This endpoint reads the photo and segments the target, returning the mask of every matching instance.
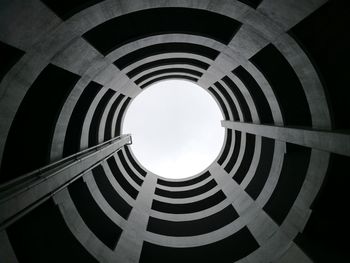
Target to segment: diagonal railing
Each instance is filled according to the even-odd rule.
[[[68,186],[112,155],[124,146],[132,143],[131,135],[127,134],[115,138],[67,157],[31,172],[4,184],[0,185],[0,231],[8,226],[50,198],[55,194]]]

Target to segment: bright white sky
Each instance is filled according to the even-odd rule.
[[[123,133],[130,133],[132,136],[132,142],[131,149],[138,161],[148,170],[160,176],[168,178],[176,179],[188,177],[196,174],[202,171],[210,165],[218,155],[223,144],[224,138],[224,128],[222,128],[220,122],[223,118],[220,110],[217,104],[207,91],[192,82],[181,80],[169,80],[156,83],[150,86],[139,94],[132,102],[127,110],[123,125]]]

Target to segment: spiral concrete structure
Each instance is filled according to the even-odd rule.
[[[0,68],[0,149],[1,170],[0,181],[0,262],[243,262],[346,262],[346,244],[340,240],[348,237],[347,223],[343,216],[347,203],[348,168],[350,149],[347,63],[350,59],[348,47],[349,4],[345,1],[309,0],[205,0],[199,1],[113,0],[72,1],[36,0],[5,0],[0,3],[0,42],[2,62]],[[133,156],[127,141],[120,140],[92,155],[70,165],[70,169],[45,178],[38,184],[39,190],[28,187],[26,179],[36,180],[30,173],[42,167],[94,147],[105,147],[105,143],[120,137],[124,114],[133,98],[153,83],[170,78],[185,79],[196,83],[211,94],[218,104],[224,117],[222,124],[226,131],[225,142],[217,159],[204,172],[183,180],[165,180],[146,170]],[[80,177],[72,177],[79,169]],[[89,165],[83,160],[94,160]],[[19,192],[27,195],[20,199]]]

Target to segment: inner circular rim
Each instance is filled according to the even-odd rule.
[[[134,157],[138,162],[145,170],[154,174],[162,178],[169,180],[182,180],[190,178],[202,173],[210,167],[210,166],[218,157],[222,151],[224,146],[225,134],[225,130],[220,124],[223,119],[222,111],[220,106],[211,94],[205,89],[201,87],[197,84],[188,80],[176,79],[170,80],[165,80],[157,82],[151,85],[142,91],[132,100],[123,117],[122,124],[122,129],[123,133],[130,133],[133,138],[133,143],[130,148],[132,152]],[[195,105],[201,109],[201,113],[206,110],[199,107],[205,106],[205,108],[215,107],[214,111],[215,110],[218,115],[218,125],[220,128],[220,135],[212,138],[210,143],[214,143],[215,140],[216,148],[212,149],[215,151],[210,150],[206,150],[199,153],[193,158],[193,155],[189,155],[189,150],[181,155],[192,157],[192,160],[198,160],[201,156],[206,154],[211,157],[205,163],[201,165],[201,169],[197,168],[195,172],[185,172],[185,175],[179,175],[175,176],[171,171],[178,168],[178,167],[169,168],[166,172],[160,172],[156,169],[154,169],[144,162],[142,156],[140,159],[140,155],[135,148],[135,139],[137,139],[133,137],[133,132],[125,131],[129,116],[130,111],[133,107],[134,103],[136,103],[140,96],[149,95],[145,93],[152,91],[155,92],[154,89],[158,89],[158,92],[163,90],[162,96],[165,91],[166,87],[169,91],[169,83],[176,83],[176,85],[183,85],[180,89],[187,89],[180,94],[185,94],[190,97],[193,96],[205,96],[205,104],[199,105]],[[194,111],[195,107],[192,107],[186,114],[191,116],[191,111]],[[138,119],[133,120],[133,122],[139,122],[140,117],[137,116]],[[202,133],[201,127],[195,131]],[[192,97],[191,104],[193,101],[196,103],[195,99]],[[205,133],[210,133],[207,128]],[[181,87],[176,87],[177,91]],[[187,126],[181,126],[187,129]],[[162,165],[164,162],[159,161]],[[193,92],[198,94],[194,95]],[[201,115],[200,118],[204,118]],[[153,145],[149,146],[152,147]]]

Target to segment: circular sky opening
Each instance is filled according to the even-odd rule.
[[[189,81],[173,80],[161,81],[150,86],[137,95],[130,105],[126,113],[123,123],[123,133],[130,133],[132,137],[132,142],[131,149],[138,161],[147,169],[151,172],[162,177],[173,179],[179,179],[189,177],[199,173],[206,169],[217,157],[223,145],[225,129],[221,125],[222,115],[219,106],[209,93],[195,83]]]

